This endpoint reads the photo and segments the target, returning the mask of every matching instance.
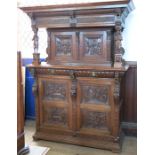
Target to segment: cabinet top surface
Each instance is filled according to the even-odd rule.
[[[84,3],[86,2],[80,3],[63,4],[53,4],[51,3],[50,5],[34,6],[20,6],[18,7],[24,11],[24,12],[29,13],[38,12],[42,12],[59,11],[65,11],[65,9],[68,10],[76,10],[89,9],[93,9],[110,8],[123,8],[127,7],[129,3],[132,3],[133,6],[133,4],[132,0],[104,0],[102,1],[94,2]]]
[[[31,64],[26,67],[33,68],[43,68],[47,69],[45,68],[49,69],[47,68],[56,69],[72,70],[91,70],[95,71],[93,70],[100,71],[116,71],[120,72],[118,71],[124,72],[128,70],[128,65],[123,66],[125,67],[116,68],[108,66],[105,66],[101,64],[91,65],[93,64],[87,64],[85,65],[81,63],[80,64],[76,63],[70,63],[62,64],[50,65],[46,63],[43,63],[42,61],[41,65],[35,65]]]

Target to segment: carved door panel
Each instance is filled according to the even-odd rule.
[[[52,32],[51,35],[52,42],[51,45],[52,60],[58,62],[65,62],[71,60],[69,61],[73,61],[77,59],[77,50],[76,33],[74,32]]]
[[[80,60],[82,60],[88,62],[102,63],[107,62],[111,60],[110,51],[111,46],[110,42],[111,38],[111,31],[109,30],[105,31],[101,31],[85,32],[80,32]]]
[[[72,105],[70,96],[69,92],[70,88],[70,81],[69,77],[51,76],[46,77],[42,76],[43,77],[40,76],[38,80],[39,82],[39,100],[40,120],[40,126],[44,128],[49,128],[58,131],[63,129],[64,131],[67,130],[71,130],[72,128]]]
[[[79,133],[89,135],[99,135],[99,136],[107,134],[107,135],[111,135],[113,131],[113,119],[112,114],[114,102],[112,97],[113,95],[113,89],[114,81],[110,79],[105,79],[85,78],[78,78],[78,85],[77,90],[78,88],[77,103],[77,129]]]

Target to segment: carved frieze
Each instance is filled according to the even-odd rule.
[[[54,125],[61,125],[66,126],[67,124],[67,114],[66,109],[58,108],[54,107],[56,108],[48,109],[45,111],[45,117],[46,115],[45,120],[46,122],[51,124]]]
[[[44,91],[43,98],[45,100],[65,100],[66,98],[66,85],[61,83],[62,84],[58,83],[56,83],[49,81],[51,82],[46,81],[42,81]]]
[[[35,71],[35,74],[52,75],[58,75],[71,76],[69,77],[73,76],[70,74],[74,72],[74,76],[77,77],[92,77],[107,78],[114,78],[115,76],[115,71],[101,71],[85,70],[75,70],[63,69],[47,68],[39,68],[33,69],[35,68],[30,68],[30,72],[31,70],[34,74]],[[123,76],[124,74],[124,72],[122,71],[117,71],[119,75],[119,77]]]
[[[72,53],[72,40],[71,36],[65,36],[67,37],[63,36],[56,36],[55,41],[56,39],[56,55],[58,56],[65,55],[70,56]]]
[[[95,104],[93,103],[98,104],[108,104],[108,98],[109,86],[82,86],[82,101],[80,102],[84,103],[88,103],[91,104],[91,103]]]
[[[117,98],[120,96],[120,83],[119,74],[117,73],[115,73],[115,84],[114,93],[114,97]]]
[[[82,123],[84,128],[92,128],[99,129],[103,129],[107,128],[107,113],[103,112],[98,112],[92,111],[82,110],[82,116],[83,120]]]

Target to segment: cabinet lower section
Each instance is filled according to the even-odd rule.
[[[44,132],[36,132],[34,136],[33,135],[34,140],[46,140],[48,141],[61,142],[76,145],[91,147],[101,149],[112,150],[110,151],[118,153],[121,152],[122,143],[123,139],[123,134],[124,133],[120,132],[120,137],[119,141],[115,141],[107,137],[101,138],[93,137],[77,136],[65,134],[52,133]]]
[[[59,142],[63,142],[85,146],[111,150],[114,152],[119,152],[121,149],[121,137],[120,116],[121,102],[122,104],[120,93],[120,77],[119,73],[111,72],[113,71],[104,73],[99,76],[94,76],[93,72],[89,71],[92,76],[85,77],[85,72],[80,72],[81,76],[73,70],[67,72],[64,70],[65,73],[70,75],[56,74],[52,75],[49,73],[49,69],[36,69],[36,80],[34,90],[36,90],[35,96],[36,98],[36,132],[33,139],[38,139],[49,140]]]

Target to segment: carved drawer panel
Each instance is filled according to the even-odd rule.
[[[45,76],[40,76],[39,79],[39,98],[41,102],[46,103],[46,102],[49,103],[69,103],[70,101],[70,97],[68,91],[69,93],[70,83],[70,79],[69,77],[61,76],[63,77],[59,76],[49,76],[43,77]]]
[[[86,104],[92,106],[90,105],[101,106],[109,106],[112,104],[111,99],[112,92],[113,90],[112,88],[113,80],[104,79],[100,78],[88,78],[80,77],[82,78],[78,78],[78,96],[77,100],[78,104]]]
[[[74,32],[53,32],[52,34],[51,32],[52,43],[51,41],[52,59],[53,61],[57,61],[62,60],[60,61],[75,60],[77,59],[76,44],[76,33]]]
[[[90,85],[92,86],[88,85],[84,85],[82,86],[81,87],[81,94],[84,94],[81,97],[81,103],[96,104],[106,104],[107,106],[108,102],[108,98],[109,86],[106,85],[102,86]]]
[[[72,52],[72,36],[56,36],[55,38],[56,44],[56,48],[55,52],[56,56],[66,55],[67,56],[71,56]]]
[[[43,89],[43,97],[42,95],[43,100],[50,101],[50,100],[54,101],[55,100],[59,101],[59,100],[63,101],[66,100],[66,84],[62,83],[60,84],[61,83],[57,83],[50,81],[42,81]]]
[[[110,33],[109,35],[108,31],[95,31],[93,32],[80,32],[80,60],[96,62],[99,63],[99,62],[110,61],[110,45],[108,39],[109,39],[108,34],[110,37]]]

